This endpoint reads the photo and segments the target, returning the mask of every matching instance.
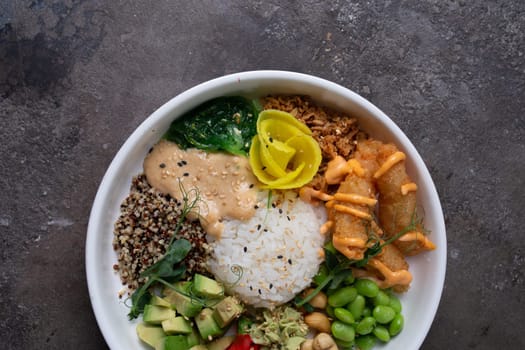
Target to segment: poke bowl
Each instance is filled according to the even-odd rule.
[[[191,348],[185,340],[190,332],[198,335],[203,347],[227,334],[233,342],[240,333],[237,323],[245,310],[261,314],[290,305],[304,325],[306,316],[316,313],[329,320],[331,326],[318,328],[307,321],[293,348],[321,333],[328,333],[338,348],[368,348],[362,341],[373,338],[373,348],[396,349],[418,349],[424,341],[437,311],[444,283],[446,264],[446,233],[440,201],[428,169],[412,143],[395,123],[373,104],[345,87],[311,75],[282,71],[252,71],[227,75],[200,84],[176,96],[150,115],[129,137],[113,159],[99,187],[90,215],[86,244],[86,269],[90,299],[100,329],[110,349],[148,349]],[[238,102],[239,98],[255,111],[246,115],[253,118],[252,133],[232,151],[202,148],[195,154],[187,155],[200,141],[176,124],[215,100],[231,106]],[[335,308],[353,311],[349,301],[340,305],[329,298],[342,288],[353,289],[366,296],[366,286],[353,285],[362,280],[374,282],[375,288],[401,305],[395,315],[402,314],[402,331],[390,331],[393,315],[384,321],[376,306],[382,306],[376,291],[366,298],[366,308],[375,325],[369,330],[357,329],[359,318],[344,322],[345,311],[334,314]],[[161,207],[183,208],[184,217],[179,221],[177,217],[168,224],[172,237],[140,237],[121,234],[137,221],[137,205],[147,199],[131,198],[130,188],[161,200],[159,207],[147,212],[152,216]],[[200,306],[198,315],[186,315],[169,303],[164,305],[167,295],[186,282],[197,288],[197,277],[217,283],[195,291],[185,289],[184,295]],[[246,192],[256,190],[249,199],[199,186],[214,176],[229,176],[230,166],[238,168],[230,173],[243,179],[229,179],[231,186]],[[399,232],[400,214],[383,219],[392,203],[405,201],[411,195],[419,216],[403,213],[410,223]],[[340,157],[322,133],[331,128],[337,128],[336,136],[346,133],[352,137],[346,144],[348,154]],[[190,224],[178,224],[184,220],[196,227],[187,249],[193,257],[177,256],[174,245],[183,230],[192,231]],[[217,332],[199,336],[200,326],[195,320],[207,309],[221,328]],[[362,204],[363,195],[347,206],[340,188],[362,189],[365,185],[373,205]],[[396,166],[404,177],[403,194],[389,194],[391,182],[381,183]],[[228,296],[241,306],[231,324],[216,310]],[[216,160],[218,168],[203,166],[184,171],[192,161],[209,161],[208,154],[230,157]],[[327,111],[324,122],[305,112],[303,120],[296,116],[304,111],[296,104]],[[346,132],[330,124],[332,116],[352,119]],[[189,326],[189,330],[172,329],[161,322],[175,318]],[[391,247],[407,267],[388,267]],[[324,305],[317,308],[307,296],[313,291],[325,296]],[[276,146],[271,136],[304,131],[300,138],[294,134]],[[153,328],[162,343],[138,336],[145,329]],[[423,238],[411,245],[397,241],[416,232]],[[154,253],[132,262],[134,248]],[[163,256],[171,249],[169,272],[162,273]],[[348,232],[357,228],[369,230],[364,241]],[[158,309],[169,315],[150,320],[149,310]],[[202,198],[222,197],[218,203],[199,206]],[[221,217],[215,206],[230,206],[235,207]],[[344,206],[353,219],[339,220]],[[138,297],[135,292],[154,279],[159,283],[148,285]],[[214,299],[213,289],[219,285],[221,298]],[[321,266],[331,280],[322,281]],[[380,278],[373,277],[383,269],[389,272]],[[220,121],[214,120],[209,129],[217,129]],[[261,324],[250,320],[251,331]],[[238,175],[239,168],[247,169],[250,173]],[[171,180],[172,188],[163,187],[166,180]],[[275,159],[267,159],[269,146]],[[244,114],[235,113],[237,124]],[[251,333],[256,349],[258,336]],[[182,146],[174,140],[195,144]],[[293,179],[284,183],[279,175]],[[201,301],[211,295],[214,302]],[[197,135],[205,127],[196,126]],[[312,186],[316,175],[321,181]],[[411,250],[418,241],[417,253]],[[395,275],[398,282],[388,282]],[[163,230],[160,224],[153,231]],[[240,133],[235,127],[232,135]],[[194,250],[196,244],[204,249]],[[141,226],[140,233],[148,230]]]

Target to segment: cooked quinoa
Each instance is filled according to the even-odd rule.
[[[172,237],[181,213],[183,203],[152,188],[148,183],[143,173],[133,178],[131,186],[130,193],[120,205],[120,215],[114,226],[114,232],[113,247],[118,256],[118,263],[112,267],[119,272],[122,283],[131,292],[146,281],[140,274],[164,255]],[[206,262],[209,256],[209,247],[206,240],[206,233],[198,222],[186,220],[183,224],[177,236],[189,240],[192,245],[192,249],[184,261],[189,274],[200,273],[208,274],[206,266]]]

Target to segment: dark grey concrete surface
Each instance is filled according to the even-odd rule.
[[[441,305],[422,349],[525,349],[524,256],[525,92],[525,1],[410,0],[402,1],[262,1],[254,0],[194,1],[146,1],[0,0],[0,182],[3,196],[0,205],[0,340],[2,349],[93,349],[106,347],[91,310],[84,271],[84,246],[90,206],[107,165],[126,138],[147,116],[168,99],[202,81],[228,73],[258,69],[280,69],[309,73],[335,81],[356,91],[380,107],[408,134],[428,165],[442,199],[448,234],[448,271]]]

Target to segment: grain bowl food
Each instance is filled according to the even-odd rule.
[[[442,248],[442,239],[438,204],[427,202],[435,194],[429,185],[417,154],[402,137],[381,137],[392,130],[389,120],[351,93],[324,81],[293,74],[280,80],[281,72],[267,72],[264,76],[254,73],[237,75],[237,85],[220,79],[202,86],[162,108],[128,142],[147,148],[142,161],[136,158],[132,166],[123,166],[125,157],[117,157],[97,197],[108,198],[108,189],[117,182],[116,173],[136,176],[133,193],[120,192],[121,207],[117,216],[113,214],[114,232],[112,266],[122,283],[120,310],[126,310],[138,338],[123,340],[127,345],[139,344],[158,349],[285,349],[314,348],[322,341],[330,340],[335,348],[368,349],[377,343],[420,345],[436,309],[418,314],[419,322],[414,323],[414,308],[428,309],[429,299],[435,301],[435,288],[428,294],[428,276],[417,271],[433,261],[442,267],[442,259],[432,259]],[[111,347],[115,344],[104,330],[110,309],[101,311],[99,307],[100,279],[92,275],[93,241],[87,235],[88,277],[96,316]],[[420,336],[405,336],[404,328],[412,329],[422,322],[427,327]],[[90,220],[90,233],[103,215],[95,209]],[[137,178],[149,186],[145,193],[135,193]],[[418,207],[424,207],[425,218],[421,216]],[[333,95],[319,94],[329,89]]]

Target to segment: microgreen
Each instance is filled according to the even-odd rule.
[[[184,259],[188,254],[192,248],[191,243],[185,239],[176,239],[177,235],[191,210],[196,206],[199,199],[199,194],[197,190],[193,189],[188,192],[184,189],[181,183],[179,182],[182,195],[183,207],[175,228],[174,233],[164,256],[155,263],[142,272],[141,277],[146,277],[146,282],[132,293],[131,300],[132,304],[128,316],[130,320],[138,317],[143,312],[145,305],[150,301],[150,295],[149,290],[155,283],[170,284],[165,280],[175,281],[180,280],[184,275],[186,271],[186,267],[183,262]]]

